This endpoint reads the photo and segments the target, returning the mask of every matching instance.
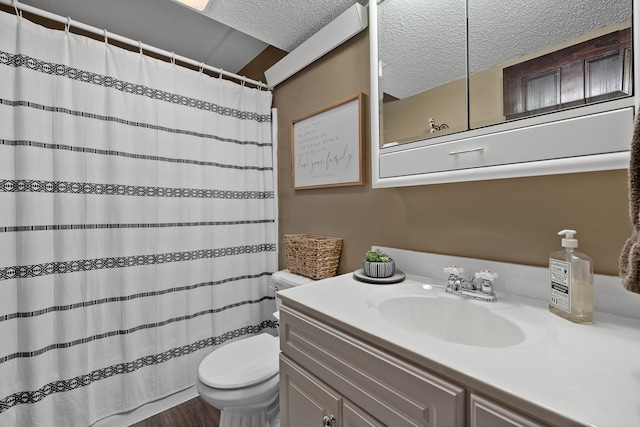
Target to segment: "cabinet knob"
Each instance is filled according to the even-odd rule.
[[[331,427],[335,425],[336,420],[334,416],[332,415],[328,416],[324,416],[323,419],[323,427]]]

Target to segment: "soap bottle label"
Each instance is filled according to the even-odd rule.
[[[571,265],[570,263],[554,259],[549,259],[550,273],[551,288],[550,293],[550,304],[566,312],[571,313],[571,294],[570,289],[571,285],[570,281],[571,275]]]

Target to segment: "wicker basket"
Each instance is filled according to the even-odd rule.
[[[343,240],[340,238],[307,234],[290,234],[284,236],[285,242],[285,252],[287,267],[291,272],[305,276],[317,280],[335,276],[336,274],[341,252]]]

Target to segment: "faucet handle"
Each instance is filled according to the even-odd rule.
[[[449,267],[444,267],[443,272],[448,274],[450,275],[454,275],[457,277],[462,278],[464,273],[464,269],[462,267],[458,267],[454,265],[450,265]]]
[[[483,270],[475,273],[475,278],[485,280],[492,281],[499,277],[498,273],[489,271],[490,270]]]

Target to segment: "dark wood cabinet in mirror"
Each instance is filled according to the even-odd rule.
[[[631,95],[631,28],[617,31],[511,66],[504,68],[503,76],[504,115],[507,120],[515,119],[564,109]]]

